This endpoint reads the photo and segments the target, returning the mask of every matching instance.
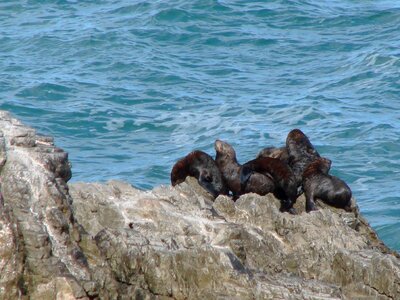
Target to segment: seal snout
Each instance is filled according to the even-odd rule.
[[[221,140],[217,139],[214,144],[214,147],[216,151],[222,153],[231,152],[233,148],[227,143]]]
[[[216,151],[221,152],[223,148],[223,142],[221,140],[217,139],[214,144],[214,147]]]
[[[236,160],[236,153],[233,147],[229,144],[228,143],[221,140],[217,139],[214,144],[214,147],[216,151],[217,155],[217,157],[224,157],[228,159],[235,160]]]

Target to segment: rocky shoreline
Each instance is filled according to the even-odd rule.
[[[399,254],[386,247],[359,212],[353,198],[353,213],[321,205],[318,211],[304,213],[304,195],[298,198],[296,204],[297,216],[279,212],[279,201],[269,194],[265,196],[250,194],[243,195],[235,202],[225,196],[220,196],[214,201],[191,177],[175,187],[161,186],[149,191],[141,191],[124,182],[112,181],[105,183],[67,183],[72,176],[67,153],[55,146],[52,138],[38,135],[34,129],[25,126],[5,112],[0,110],[0,188],[1,192],[0,229],[0,299],[289,299],[400,299],[400,263]]]

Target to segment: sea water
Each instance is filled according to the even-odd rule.
[[[54,136],[57,145],[68,151],[73,173],[72,181],[104,181],[120,178],[143,190],[169,183],[169,173],[176,160],[195,149],[200,149],[214,156],[213,142],[218,138],[231,143],[236,149],[240,163],[252,159],[262,147],[284,145],[287,134],[292,128],[299,128],[306,133],[321,155],[333,160],[331,173],[345,180],[350,186],[362,212],[384,241],[394,249],[400,250],[400,196],[398,191],[400,180],[400,1],[329,1],[305,0],[241,1],[237,0],[153,1],[111,0],[107,1],[71,0],[48,1],[0,1],[0,108],[8,111],[43,134]]]

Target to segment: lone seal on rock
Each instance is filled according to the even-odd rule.
[[[213,158],[205,152],[199,150],[195,150],[176,162],[172,169],[170,177],[172,186],[176,185],[183,182],[188,175],[196,178],[201,186],[204,188],[215,198],[220,194],[228,194],[228,190],[217,166]]]
[[[289,158],[289,165],[293,172],[295,176],[298,188],[302,183],[302,176],[304,171],[311,162],[320,157],[319,153],[315,149],[311,143],[308,138],[301,130],[297,129],[293,129],[288,135],[286,141],[286,147],[288,152]]]
[[[348,185],[342,180],[337,177],[328,174],[331,166],[331,162],[329,159],[320,157],[316,159],[308,165],[303,174],[303,187],[306,199],[306,211],[309,212],[316,209],[315,204],[315,199],[317,198],[334,207],[343,208],[348,211],[350,211],[352,193]]]
[[[295,215],[296,212],[293,206],[296,201],[297,195],[297,186],[294,174],[287,164],[277,158],[265,157],[261,157],[250,161],[243,165],[241,171],[241,181],[242,187],[247,185],[249,178],[255,172],[263,174],[271,178],[275,185],[274,195],[281,200],[281,211],[287,211]]]
[[[249,176],[248,175],[246,187],[242,188],[241,179],[240,175],[242,166],[238,163],[235,150],[230,144],[220,140],[216,140],[214,145],[216,152],[216,163],[221,172],[222,176],[226,183],[234,198],[238,198],[241,194],[252,192],[256,193],[260,195],[265,195],[275,190],[275,185],[272,178],[259,173],[254,173]]]

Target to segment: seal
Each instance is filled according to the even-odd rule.
[[[253,192],[261,195],[265,195],[275,190],[275,185],[272,178],[259,173],[254,173],[248,176],[245,188],[241,183],[241,170],[242,166],[238,163],[235,150],[231,145],[226,142],[217,139],[214,144],[216,152],[216,163],[221,172],[222,176],[226,183],[228,188],[232,193],[234,199],[237,199],[241,194]]]
[[[224,181],[221,175],[221,173],[213,158],[205,152],[199,150],[195,150],[176,162],[171,171],[170,177],[172,186],[176,185],[183,182],[188,175],[196,178],[201,186],[205,189],[215,198],[220,194],[228,194],[228,190]]]
[[[348,185],[342,180],[337,177],[328,174],[331,166],[331,160],[321,157],[311,162],[303,173],[303,187],[306,199],[306,211],[309,212],[316,209],[315,204],[315,199],[320,199],[327,204],[338,208],[342,208],[348,211],[351,211],[351,200],[352,192]]]
[[[275,185],[274,195],[281,200],[281,211],[287,211],[295,215],[296,212],[293,206],[297,198],[297,185],[295,177],[289,166],[278,158],[264,157],[260,157],[246,163],[242,166],[241,173],[241,181],[242,187],[246,186],[249,178],[254,172],[260,173],[271,178]]]
[[[289,132],[286,141],[286,148],[288,152],[289,157],[288,158],[289,165],[295,175],[297,186],[300,187],[302,183],[302,176],[304,171],[311,162],[320,156],[311,143],[307,136],[299,129],[294,129]]]
[[[289,155],[287,150],[285,146],[277,148],[278,147],[267,147],[261,150],[258,154],[256,158],[265,157],[277,158],[287,164],[289,163]]]

